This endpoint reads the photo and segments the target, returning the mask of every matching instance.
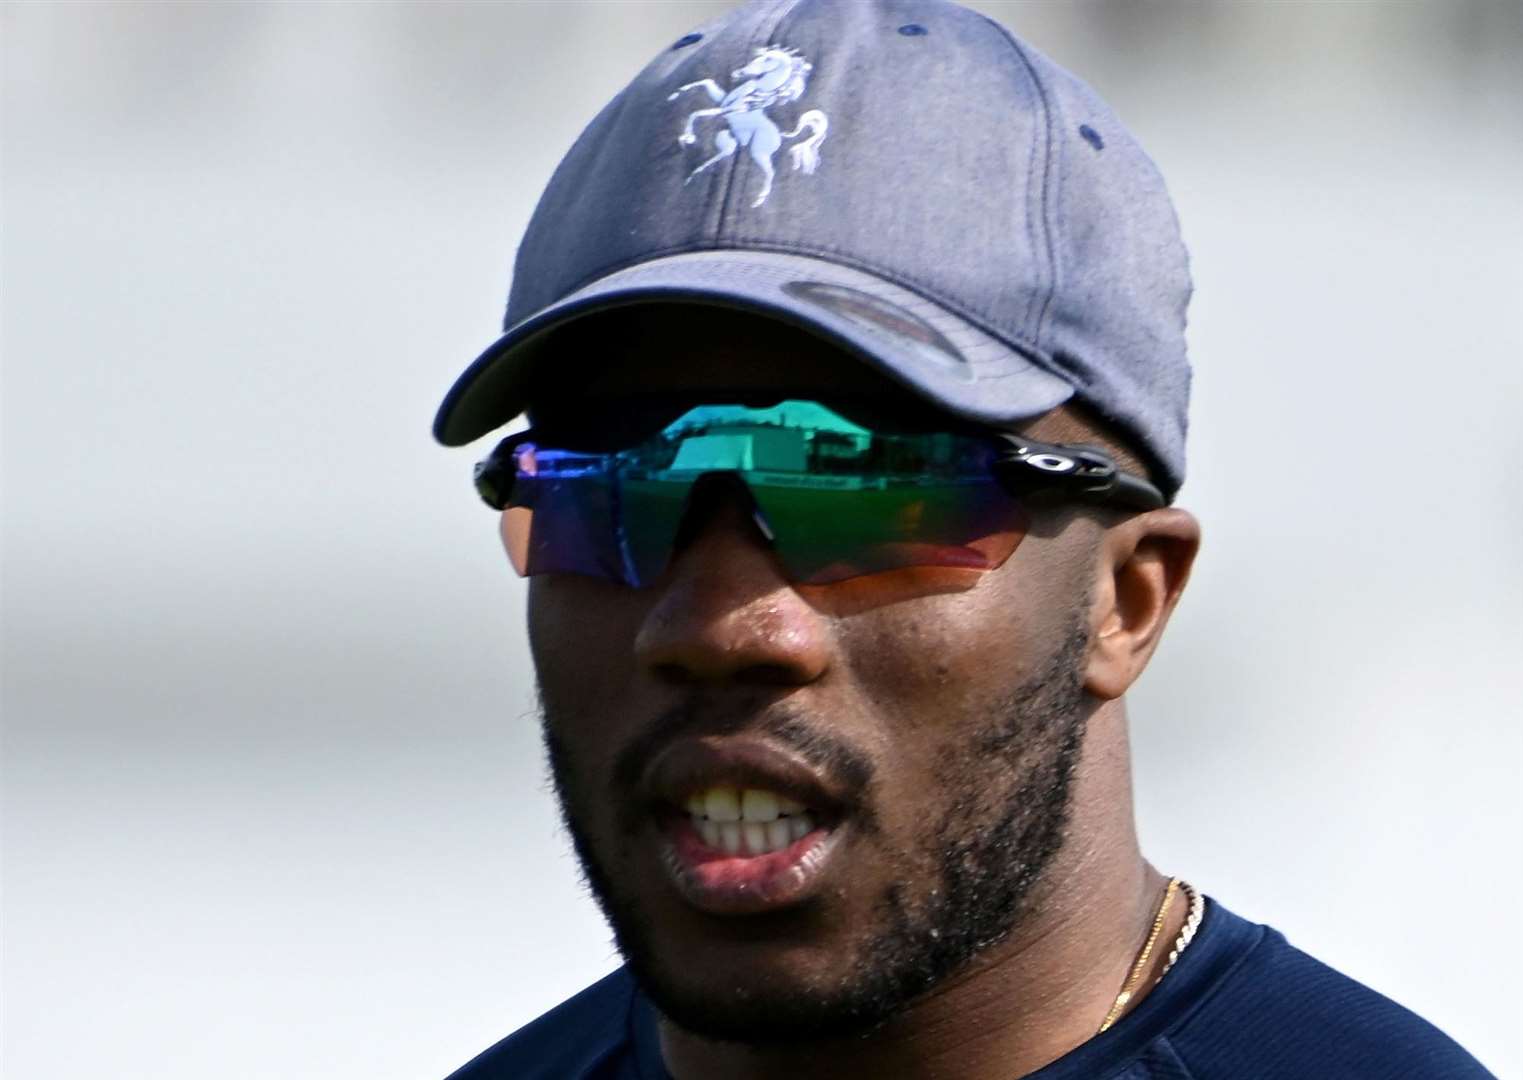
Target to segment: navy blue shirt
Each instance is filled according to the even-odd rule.
[[[1493,1076],[1444,1033],[1404,1008],[1292,947],[1278,931],[1246,921],[1210,901],[1199,932],[1165,979],[1116,1025],[1028,1076],[1026,1080],[1474,1080]],[[660,1057],[654,1008],[622,967],[484,1052],[448,1080],[670,1080]]]

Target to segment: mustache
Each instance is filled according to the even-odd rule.
[[[851,803],[860,807],[875,778],[876,770],[868,756],[795,711],[760,710],[756,705],[736,701],[721,705],[690,699],[663,711],[641,730],[615,758],[612,779],[617,791],[635,790],[648,763],[669,745],[684,738],[744,733],[765,735],[831,779]]]

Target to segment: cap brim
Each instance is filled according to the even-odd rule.
[[[711,249],[650,260],[600,278],[509,328],[460,376],[443,401],[434,422],[434,436],[445,445],[464,445],[502,426],[525,411],[542,348],[551,333],[573,321],[614,307],[653,302],[719,305],[775,317],[822,336],[950,412],[967,419],[994,424],[1031,418],[1066,402],[1075,392],[1073,385],[1016,348],[914,292],[867,273],[813,257],[793,254]]]

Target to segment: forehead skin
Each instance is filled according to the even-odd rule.
[[[862,396],[932,415],[941,411],[917,393],[826,340],[777,319],[717,306],[673,303],[634,306],[590,316],[559,331],[550,344],[556,358],[531,391],[531,411],[536,421],[574,413],[591,402],[672,391],[779,390],[799,394]],[[1149,473],[1141,461],[1107,425],[1079,404],[1068,404],[1012,427],[1033,438],[1056,443],[1085,443],[1106,449],[1122,469],[1144,477]]]

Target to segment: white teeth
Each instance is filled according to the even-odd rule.
[[[705,843],[712,848],[718,848],[720,844],[720,824],[707,818],[699,818],[695,824]]]
[[[780,850],[790,844],[793,839],[789,819],[779,818],[765,824],[767,849],[771,851]]]
[[[741,819],[740,801],[736,789],[726,786],[718,786],[709,790],[705,797],[705,813],[709,819],[723,822],[735,822]]]
[[[749,822],[768,822],[778,819],[780,806],[780,798],[772,792],[758,789],[746,789],[743,793],[741,804],[742,818]]]
[[[738,789],[723,784],[688,796],[685,806],[699,835],[707,846],[731,854],[760,855],[781,850],[812,832],[817,824],[802,803],[771,791],[756,788]]]

